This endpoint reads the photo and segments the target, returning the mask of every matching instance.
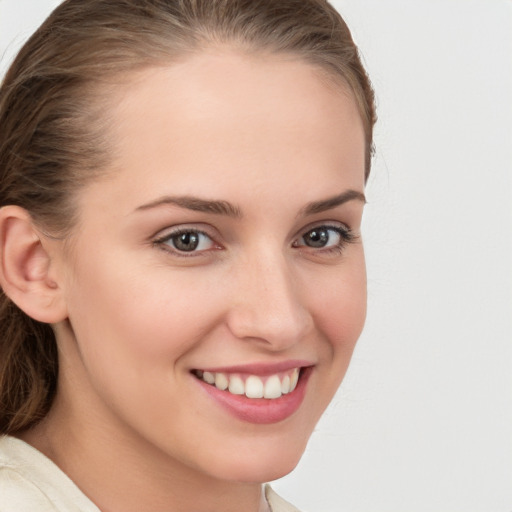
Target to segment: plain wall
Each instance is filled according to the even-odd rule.
[[[312,512],[424,512],[512,512],[512,36],[512,2],[508,0],[340,0],[333,2],[347,20],[369,70],[377,94],[379,118],[375,136],[377,151],[368,188],[369,203],[365,214],[365,240],[368,264],[369,311],[367,324],[342,388],[315,431],[303,460],[295,472],[274,484],[275,489],[303,509]],[[0,0],[0,74],[16,49],[59,1],[52,0]]]

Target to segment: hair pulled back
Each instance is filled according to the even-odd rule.
[[[178,57],[216,45],[230,45],[242,50],[293,54],[320,67],[332,77],[341,79],[354,94],[364,125],[366,140],[366,177],[369,173],[372,150],[372,130],[376,119],[373,92],[348,28],[336,10],[324,0],[67,0],[58,7],[23,47],[7,73],[0,90],[0,206],[17,205],[27,210],[36,224],[55,236],[65,236],[75,220],[74,198],[81,187],[104,170],[113,156],[108,139],[108,91],[114,88],[117,77],[146,67],[171,64]],[[58,370],[57,346],[51,326],[37,322],[24,313],[0,290],[0,433],[14,433],[31,427],[48,413],[56,390]]]

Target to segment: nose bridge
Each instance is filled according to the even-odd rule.
[[[294,277],[291,265],[281,251],[260,251],[241,263],[237,273],[235,291],[236,295],[230,315],[230,328],[237,337],[244,338],[255,338],[265,341],[278,351],[292,345],[302,338],[313,323],[309,312],[302,300],[298,284]]]

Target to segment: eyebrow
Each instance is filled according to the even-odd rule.
[[[352,200],[357,200],[366,204],[366,199],[364,194],[359,191],[350,189],[338,195],[322,200],[309,203],[303,208],[301,210],[299,214],[305,216],[320,213],[334,208]]]
[[[221,200],[208,200],[190,196],[165,196],[156,200],[138,207],[135,211],[144,211],[166,205],[173,205],[194,211],[213,214],[224,215],[235,218],[240,218],[243,216],[240,208],[227,201]],[[311,202],[300,210],[299,215],[305,216],[320,213],[332,209],[349,201],[356,200],[366,203],[366,199],[363,193],[355,190],[351,189],[332,197],[317,201]]]
[[[138,207],[136,211],[146,210],[159,207],[165,205],[173,205],[194,211],[223,215],[225,215],[236,218],[242,218],[242,213],[238,207],[226,201],[220,200],[207,200],[189,196],[165,196],[156,200]]]

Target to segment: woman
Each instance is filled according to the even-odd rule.
[[[365,182],[370,169],[374,107],[372,90],[345,23],[324,0],[86,0],[68,0],[59,6],[21,51],[5,78],[0,95],[1,243],[1,305],[0,422],[0,511],[40,510],[121,511],[295,511],[263,484],[294,469],[319,418],[339,386],[364,323],[366,296],[364,257],[360,234]]]

